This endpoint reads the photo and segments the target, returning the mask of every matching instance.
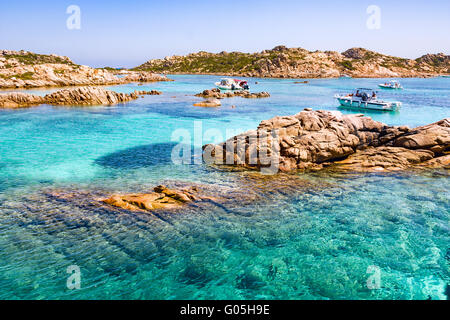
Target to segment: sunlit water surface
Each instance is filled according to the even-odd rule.
[[[305,108],[339,110],[332,96],[359,87],[376,87],[381,79],[311,79],[308,84],[294,84],[294,80],[250,79],[252,91],[269,91],[272,97],[266,99],[224,99],[220,108],[199,108],[191,105],[200,99],[192,95],[210,87],[221,77],[177,75],[174,82],[109,87],[120,92],[156,89],[165,92],[160,96],[148,96],[124,105],[88,108],[43,106],[19,110],[0,110],[0,299],[11,299],[353,299],[445,299],[450,277],[450,214],[448,173],[440,171],[423,173],[338,175],[329,173],[303,174],[287,183],[254,181],[243,173],[218,171],[201,165],[174,165],[171,160],[171,150],[179,141],[179,134],[187,132],[196,147],[254,128],[263,120],[274,116],[295,114]],[[114,211],[93,203],[94,195],[105,195],[115,192],[143,192],[162,182],[167,183],[204,184],[220,190],[235,190],[235,197],[223,205],[208,204],[188,206],[180,213],[161,212],[155,215]],[[450,78],[402,79],[403,91],[378,91],[382,99],[403,101],[403,108],[397,113],[367,113],[373,118],[391,125],[419,126],[450,116]],[[77,265],[81,271],[81,290],[69,290],[66,285],[67,267]],[[74,193],[74,198],[64,200],[53,196],[56,191]],[[55,89],[32,91],[41,95]]]

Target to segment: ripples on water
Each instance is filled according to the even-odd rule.
[[[170,135],[175,128],[192,128],[192,120],[203,119],[203,129],[232,127],[245,130],[255,127],[260,120],[279,114],[292,114],[313,101],[318,108],[334,109],[327,95],[353,85],[354,80],[314,80],[310,87],[290,84],[287,80],[260,80],[258,91],[267,90],[274,96],[268,100],[226,101],[220,110],[196,109],[190,105],[195,98],[186,96],[210,87],[215,77],[178,76],[179,83],[160,83],[147,87],[164,90],[165,96],[151,97],[123,106],[108,108],[59,108],[45,107],[0,113],[0,249],[0,299],[87,299],[91,298],[174,299],[446,299],[445,290],[450,278],[450,213],[448,173],[440,171],[420,173],[341,175],[329,173],[303,174],[269,179],[238,172],[223,172],[197,165],[174,166],[170,162],[166,147],[171,146]],[[144,192],[165,179],[169,185],[180,183],[200,183],[210,186],[211,195],[228,198],[224,203],[207,202],[191,205],[175,213],[161,211],[155,214],[132,213],[108,208],[94,200],[115,192]],[[418,87],[405,92],[416,99],[422,93],[423,101],[409,100],[399,115],[373,114],[374,118],[393,124],[421,125],[448,116],[450,88],[440,81],[411,79],[408,87]],[[71,265],[78,265],[82,273],[82,289],[73,291],[66,289],[67,269]],[[368,266],[377,266],[381,271],[381,289],[369,290],[366,285]],[[433,102],[425,107],[419,103],[439,100],[443,103],[433,110]],[[436,81],[436,92],[419,88]],[[133,86],[120,86],[117,90],[133,90]],[[173,110],[171,100],[177,100],[178,107]],[[228,108],[237,103],[237,109]]]

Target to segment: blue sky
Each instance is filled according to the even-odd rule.
[[[152,58],[162,58],[168,55],[185,54],[202,50],[213,52],[228,51],[256,52],[282,44],[291,47],[301,47],[311,50],[331,50],[342,51],[355,46],[362,47],[397,56],[415,58],[427,53],[443,52],[450,55],[450,0],[408,1],[400,0],[390,1],[383,0],[359,1],[315,0],[311,1],[224,0],[222,5],[217,1],[184,0],[146,1],[86,1],[82,0],[60,1],[1,1],[0,20],[0,49],[28,50],[40,53],[55,53],[71,57],[75,62],[95,66],[133,67]],[[70,30],[66,28],[67,7],[73,4],[81,8],[81,30]],[[366,10],[369,5],[377,5],[381,10],[381,30],[371,30],[366,27],[366,22],[369,17]]]

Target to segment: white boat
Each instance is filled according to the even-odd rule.
[[[379,84],[379,87],[387,89],[403,89],[403,88],[399,82],[395,80],[390,80],[390,81],[383,84]]]
[[[244,80],[234,79],[228,78],[224,78],[219,82],[215,82],[216,87],[222,90],[247,90],[249,89],[248,82]]]
[[[371,89],[363,88],[358,88],[355,94],[339,95],[335,95],[335,97],[339,102],[342,107],[354,108],[362,110],[368,109],[369,110],[394,111],[398,110],[402,104],[401,102],[396,102],[379,100],[376,95],[376,92]]]

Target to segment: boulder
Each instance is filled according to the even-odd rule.
[[[221,106],[221,104],[220,100],[211,98],[203,101],[202,102],[194,103],[194,106],[205,107],[216,107]]]
[[[429,125],[416,128],[401,136],[395,139],[392,144],[397,147],[402,147],[410,149],[430,149],[437,153],[442,153],[449,144],[450,146],[450,119],[443,119],[443,120]]]
[[[131,72],[125,76],[121,81],[124,83],[135,82],[141,82],[139,83],[147,82],[168,81],[174,81],[170,79],[169,79],[164,75],[157,74],[148,72]]]
[[[161,91],[153,90],[148,91],[142,90],[136,90],[133,92],[137,95],[161,95],[162,93]]]
[[[170,189],[161,185],[154,188],[153,192],[141,194],[113,195],[106,199],[100,200],[103,202],[114,207],[132,211],[151,211],[161,209],[176,209],[187,203],[200,200],[201,199],[194,194],[198,192],[198,190],[195,186],[188,189],[178,190]]]
[[[434,153],[428,150],[414,150],[398,147],[388,147],[382,146],[377,148],[371,147],[362,151],[358,151],[344,160],[333,163],[341,170],[347,170],[363,172],[366,171],[370,172],[377,171],[395,171],[407,169],[414,165],[423,163],[433,159]]]
[[[267,92],[252,93],[248,91],[244,90],[234,91],[221,92],[218,88],[214,88],[209,90],[204,90],[202,93],[196,94],[196,96],[206,98],[224,99],[225,98],[240,97],[249,99],[252,98],[265,98],[270,97],[270,94]]]
[[[322,111],[313,111],[310,107],[293,116],[276,117],[261,122],[257,129],[238,135],[218,145],[204,145],[204,158],[207,163],[234,165],[260,169],[276,164],[279,171],[291,171],[301,169],[317,170],[332,165],[334,169],[340,167],[345,170],[366,171],[382,171],[401,170],[422,164],[436,167],[440,166],[444,167],[447,162],[447,158],[440,158],[450,153],[450,119],[445,119],[429,125],[411,129],[405,126],[395,127],[389,126],[359,114],[344,115],[340,112]]]

